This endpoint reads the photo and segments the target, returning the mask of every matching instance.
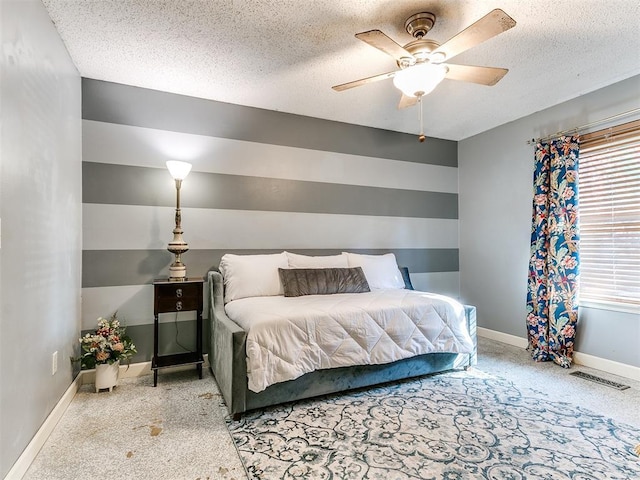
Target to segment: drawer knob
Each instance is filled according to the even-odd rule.
[[[183,306],[183,305],[181,301],[177,301],[176,304],[176,310],[178,311],[182,310]]]
[[[176,289],[176,296],[179,298],[183,296],[183,292],[181,288],[177,288],[179,289]]]

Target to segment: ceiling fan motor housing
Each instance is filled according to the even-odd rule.
[[[440,45],[440,44],[434,41],[426,39],[418,39],[406,44],[403,48],[410,53],[414,58],[410,64],[420,63],[429,60],[434,61],[431,57],[431,52],[435,51]],[[402,68],[404,66],[399,64]]]

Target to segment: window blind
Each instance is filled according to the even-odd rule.
[[[580,301],[621,304],[625,306],[640,306],[640,120],[585,135],[581,139],[579,162],[580,259]]]

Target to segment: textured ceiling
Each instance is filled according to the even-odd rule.
[[[459,140],[640,73],[640,3],[636,0],[485,0],[256,0],[250,1],[228,0],[43,0],[82,77],[92,78],[238,104],[410,133],[419,132],[418,110],[414,107],[398,111],[399,94],[390,79],[338,93],[330,86],[396,69],[395,60],[353,37],[355,33],[378,28],[403,45],[413,39],[403,29],[404,22],[411,14],[427,10],[437,15],[436,25],[426,37],[442,43],[495,8],[501,8],[518,22],[515,27],[459,55],[451,63],[504,67],[511,71],[493,88],[446,79],[424,101],[425,132],[428,136]]]

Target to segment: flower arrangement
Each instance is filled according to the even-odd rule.
[[[82,354],[76,361],[81,361],[81,365],[83,369],[92,369],[98,364],[111,364],[121,360],[127,360],[137,352],[135,345],[132,343],[131,338],[126,335],[126,328],[122,326],[117,318],[117,311],[108,320],[102,317],[98,318],[98,328],[94,334],[88,333],[79,339],[81,344]]]

